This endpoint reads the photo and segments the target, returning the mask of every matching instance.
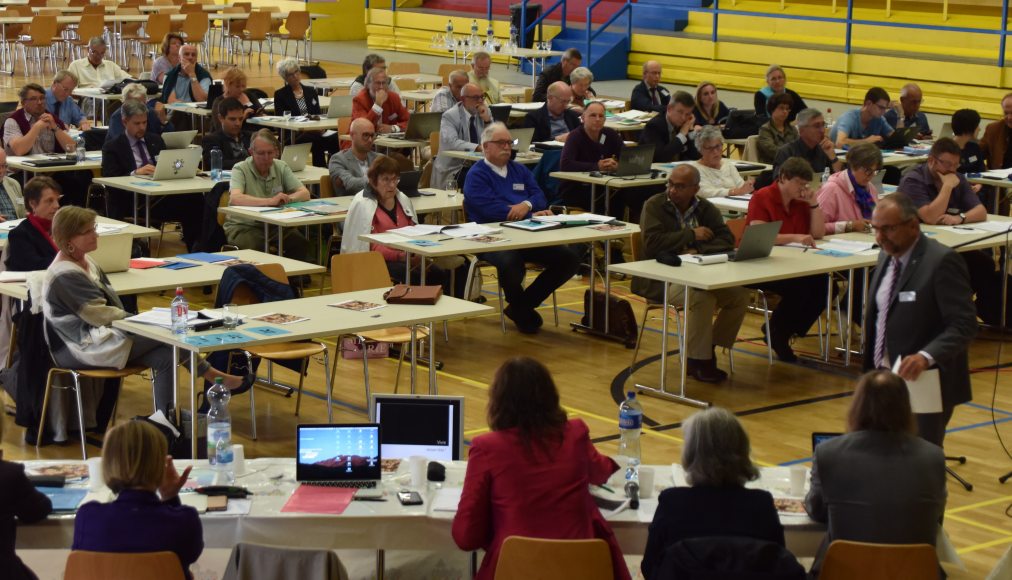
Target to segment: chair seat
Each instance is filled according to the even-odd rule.
[[[80,375],[86,377],[100,379],[123,378],[133,375],[139,374],[150,368],[143,366],[128,366],[121,369],[104,368],[102,369],[85,369],[81,370],[75,369],[68,369],[60,367],[55,370],[67,372],[76,372]]]
[[[255,356],[266,359],[275,360],[295,360],[317,355],[326,351],[326,346],[322,344],[314,342],[290,342],[265,345],[247,349],[248,352]]]
[[[368,341],[381,342],[402,343],[411,341],[411,330],[407,327],[394,327],[390,328],[380,329],[357,334]],[[416,338],[424,338],[428,337],[428,327],[421,327],[416,332]]]

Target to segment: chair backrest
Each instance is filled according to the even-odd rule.
[[[642,232],[638,231],[630,235],[631,255],[633,261],[639,261],[643,259],[642,254],[643,249],[642,247],[643,243]]]
[[[288,32],[289,37],[295,39],[300,39],[304,38],[309,28],[310,20],[308,11],[290,11],[288,17],[285,22],[285,27]]]
[[[209,28],[209,20],[199,5],[185,5],[188,6],[196,6],[197,10],[187,14],[182,27],[188,42],[202,42]]]
[[[417,90],[418,84],[415,79],[403,78],[397,81],[397,87],[402,91],[412,91]]]
[[[320,198],[334,197],[334,192],[333,183],[329,175],[322,175],[320,181]]]
[[[58,27],[56,16],[39,16],[33,17],[28,34],[31,36],[30,46],[48,46],[52,44],[54,35],[56,36]]]
[[[175,553],[167,551],[146,553],[105,553],[74,550],[68,557],[64,576],[65,580],[132,580],[138,578],[149,580],[181,580],[185,577],[179,560]]]
[[[247,34],[246,38],[256,40],[265,39],[270,29],[271,21],[271,13],[262,11],[255,11],[250,14],[245,27]]]
[[[145,30],[152,43],[160,44],[164,38],[171,30],[171,15],[164,13],[150,13],[147,22],[145,26]]]
[[[331,257],[331,292],[339,293],[388,287],[392,284],[387,267],[383,257],[379,252],[370,251],[357,253],[337,254]]]
[[[447,86],[449,83],[449,74],[455,70],[459,70],[470,71],[472,67],[468,64],[443,63],[438,67],[437,72],[442,78],[442,85]]]
[[[189,3],[181,5],[180,9],[180,13],[185,14],[196,13],[203,14],[207,14],[204,10],[203,5],[199,4],[192,4]],[[207,20],[206,15],[204,20]]]
[[[760,161],[759,157],[758,142],[758,135],[751,135],[747,137],[742,153],[742,160],[755,163]]]
[[[35,13],[32,7],[27,5],[9,5],[8,8],[14,10],[18,16],[25,17],[34,17]]]
[[[915,580],[938,578],[939,564],[934,547],[928,544],[880,544],[837,540],[831,543],[822,564],[819,580],[850,580],[856,578],[863,580]]]
[[[235,287],[230,302],[240,305],[255,304],[259,302],[254,292],[246,284],[239,284]],[[282,265],[276,263],[256,264],[256,269],[273,280],[288,285],[289,281]]]
[[[746,227],[746,218],[736,218],[725,221],[726,224],[734,236],[736,248],[739,244],[742,236]]]
[[[83,7],[82,15],[92,15],[96,14],[103,15],[106,13],[106,7],[101,5],[88,5]]]
[[[78,36],[81,41],[88,42],[91,38],[103,35],[105,28],[105,18],[104,7],[98,7],[104,10],[99,13],[85,13],[81,19],[78,28]]]
[[[415,74],[420,73],[420,65],[416,62],[392,62],[388,64],[387,72],[389,75],[408,74]]]
[[[532,578],[579,578],[583,580],[610,580],[614,577],[610,551],[607,543],[601,539],[575,540],[551,540],[514,536],[510,536],[503,542],[494,575],[494,580],[526,580]]]

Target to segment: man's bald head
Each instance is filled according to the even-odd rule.
[[[550,112],[554,115],[558,116],[566,109],[572,100],[572,89],[568,84],[562,81],[553,82],[548,88],[547,93],[547,105]]]
[[[349,129],[352,140],[352,146],[355,152],[365,154],[373,149],[373,143],[375,136],[375,125],[369,120],[360,116],[352,122]]]

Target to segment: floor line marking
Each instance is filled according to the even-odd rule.
[[[962,548],[956,549],[956,553],[960,555],[980,550],[1007,543],[1012,542],[1012,535],[990,541],[969,546]]]
[[[1012,495],[1002,497],[967,505],[957,507],[946,511],[945,514],[953,514],[994,504],[1012,501]]]
[[[980,523],[973,520],[972,519],[950,514],[946,514],[946,518],[957,521],[975,527],[995,533],[1002,536],[1008,535],[1008,530],[998,528],[985,524]]]

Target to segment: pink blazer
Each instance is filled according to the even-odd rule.
[[[862,219],[862,214],[855,198],[855,192],[849,177],[847,169],[833,174],[819,190],[817,194],[819,203],[824,215],[827,234],[845,232],[847,221]],[[873,200],[877,203],[877,192],[873,185],[869,184],[869,191]]]

